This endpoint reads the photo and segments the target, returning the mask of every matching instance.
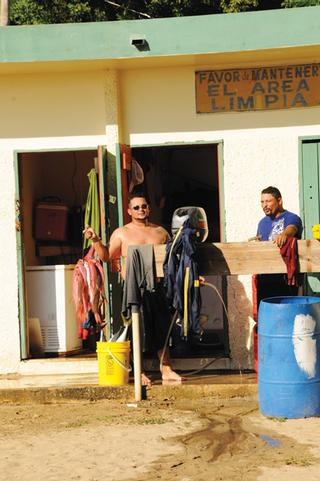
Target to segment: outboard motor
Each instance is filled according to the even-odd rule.
[[[173,214],[171,228],[172,235],[175,236],[177,232],[187,219],[189,218],[190,226],[196,230],[196,235],[199,242],[203,242],[207,239],[208,235],[208,226],[207,217],[204,209],[200,207],[192,206],[185,207],[181,207],[175,210]]]

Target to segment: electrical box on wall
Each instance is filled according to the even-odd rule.
[[[67,241],[68,207],[61,203],[39,202],[35,208],[35,223],[34,236],[36,240],[49,241]]]

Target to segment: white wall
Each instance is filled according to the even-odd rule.
[[[264,112],[196,114],[195,101],[195,67],[185,67],[180,69],[168,68],[149,70],[131,70],[122,73],[121,80],[124,115],[124,134],[126,142],[136,146],[140,145],[206,141],[223,141],[224,184],[223,188],[225,208],[226,234],[226,241],[245,241],[256,233],[257,223],[263,215],[260,206],[260,191],[269,185],[277,186],[283,194],[284,207],[299,214],[298,136],[320,135],[320,108],[305,108]],[[250,276],[243,276],[239,278],[229,278],[228,289],[228,306],[230,319],[229,334],[232,360],[235,368],[253,366],[251,331],[252,323],[252,293]]]
[[[12,157],[10,151],[0,149],[0,163],[1,167],[0,182],[0,191],[1,195],[0,208],[0,230],[2,234],[0,237],[0,263],[1,267],[0,272],[1,299],[0,320],[0,350],[1,368],[0,372],[15,372],[17,363],[19,362],[20,356],[19,328],[18,321],[18,281],[15,226],[15,205],[14,201],[15,195],[15,189]]]
[[[107,143],[112,153],[119,138],[120,117],[117,103],[121,103],[123,141],[134,146],[153,144],[223,140],[225,218],[226,218],[226,241],[243,241],[255,234],[257,223],[262,215],[259,203],[261,189],[272,183],[282,191],[286,208],[299,213],[298,136],[320,135],[320,108],[244,113],[197,115],[195,111],[195,83],[193,67],[129,70],[120,73],[120,93],[118,87],[118,73],[111,71],[52,73],[1,76],[0,81],[0,232],[0,280],[3,294],[0,315],[0,339],[7,341],[0,344],[0,373],[17,372],[20,357],[17,297],[17,264],[15,230],[15,188],[14,151],[87,148]],[[251,284],[249,276],[230,280],[229,285],[230,344],[234,367],[250,367],[252,363],[252,350],[250,346],[251,300]],[[243,336],[240,342],[237,333]]]
[[[255,233],[257,222],[262,215],[260,208],[260,190],[269,185],[275,185],[282,191],[285,207],[299,213],[298,185],[298,136],[320,135],[320,108],[305,108],[265,112],[196,114],[195,105],[195,90],[194,67],[176,69],[134,70],[123,72],[121,76],[122,94],[124,109],[124,136],[126,141],[132,145],[162,144],[169,142],[224,141],[224,188],[226,215],[226,233],[228,241],[243,241]]]
[[[106,131],[109,127],[108,108],[112,111],[112,128],[114,113],[114,99],[107,95],[108,78],[105,72],[95,72],[55,73],[46,74],[5,76],[0,77],[0,103],[1,107],[0,126],[0,262],[0,283],[2,291],[0,317],[0,374],[19,372],[20,358],[19,319],[18,314],[18,276],[15,219],[15,184],[14,151],[33,151],[59,149],[95,148],[99,145],[105,145],[107,138]]]

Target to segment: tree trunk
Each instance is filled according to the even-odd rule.
[[[0,10],[0,25],[3,26],[7,26],[9,23],[9,0],[0,0],[1,5]]]

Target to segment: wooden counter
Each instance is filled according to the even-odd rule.
[[[211,244],[207,243],[199,245],[198,256],[199,268],[201,275],[241,275],[282,273],[286,273],[286,266],[280,254],[280,250],[271,242],[232,242],[230,243],[215,243]],[[298,240],[298,247],[300,272],[320,272],[320,241],[313,239],[311,240]],[[157,268],[157,273],[159,277],[163,276],[162,266],[165,254],[165,245],[155,246],[155,253]]]

